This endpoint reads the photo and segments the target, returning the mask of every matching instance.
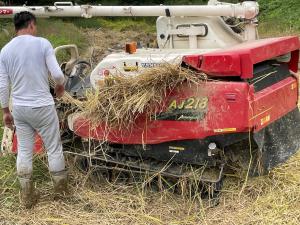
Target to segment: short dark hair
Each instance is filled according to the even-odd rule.
[[[36,17],[31,13],[27,11],[23,11],[19,13],[16,13],[13,20],[14,22],[15,30],[18,31],[22,29],[27,28],[30,23],[30,22],[34,21],[32,22],[36,23]]]

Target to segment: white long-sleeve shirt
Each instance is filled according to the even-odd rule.
[[[39,107],[53,105],[54,101],[52,95],[50,94],[48,76],[49,72],[57,84],[63,84],[64,80],[64,76],[59,66],[55,56],[53,48],[50,42],[43,38],[30,35],[21,35],[14,38],[2,48],[0,55],[0,100],[2,108],[8,107],[9,101],[9,89],[11,89],[12,99],[12,104],[20,106]]]

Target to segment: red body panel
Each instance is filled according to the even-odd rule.
[[[44,146],[43,148],[43,143],[41,137],[37,134],[36,133],[35,139],[34,150],[33,148],[34,153],[39,153],[43,152]],[[16,132],[13,137],[13,142],[12,151],[13,153],[17,153],[17,148],[18,150],[17,146],[18,144]]]
[[[201,139],[211,136],[227,133],[247,132],[252,131],[256,132],[278,119],[295,108],[297,104],[298,93],[297,88],[298,88],[296,78],[289,77],[259,92],[255,93],[253,87],[244,82],[209,82],[198,85],[198,92],[196,87],[183,87],[172,93],[166,101],[167,107],[175,99],[189,99],[189,97],[201,97],[206,96],[209,98],[207,112],[203,119],[198,121],[151,120],[142,116],[137,120],[136,126],[129,130],[106,130],[104,125],[99,125],[95,128],[91,128],[89,121],[83,118],[79,118],[74,121],[74,131],[78,136],[100,140],[107,140],[114,143],[131,144],[156,144],[164,142],[176,140]]]
[[[274,121],[280,118],[287,113],[293,110],[297,106],[298,96],[298,84],[296,78],[289,77],[269,87],[268,87],[261,91],[255,93],[253,101],[251,101],[251,105],[249,115],[253,116],[249,118],[251,123],[251,125],[254,129],[254,131],[258,131]]]
[[[143,143],[154,144],[173,140],[194,139],[199,139],[225,132],[244,132],[248,130],[248,113],[249,101],[248,99],[249,87],[246,83],[236,82],[204,82],[194,87],[183,86],[170,94],[164,105],[168,106],[176,99],[178,106],[183,101],[191,97],[198,98],[208,97],[207,113],[201,121],[185,121],[151,120],[142,116],[138,119],[135,127],[129,130],[112,130],[109,132],[105,130],[105,126],[100,125],[95,129],[90,129],[89,121],[83,119],[79,119],[74,122],[74,132],[78,135],[85,138],[92,137],[99,140],[107,139],[112,142],[131,144],[139,144]],[[163,111],[167,111],[167,107],[164,107]]]
[[[104,125],[101,124],[96,127],[91,128],[89,120],[82,118],[78,118],[74,122],[74,132],[78,135],[84,138],[93,138],[99,140],[105,140],[116,143],[129,144],[154,144],[176,140],[200,139],[219,134],[258,131],[297,107],[298,90],[298,85],[296,79],[291,76],[256,93],[254,91],[254,87],[246,82],[240,82],[224,81],[222,82],[210,81],[200,84],[196,87],[183,86],[170,94],[162,106],[162,111],[168,112],[168,106],[172,106],[174,99],[177,99],[175,103],[180,105],[183,100],[188,101],[189,97],[199,98],[208,97],[208,102],[206,112],[204,116],[200,119],[195,121],[179,121],[167,119],[162,120],[146,118],[142,114],[136,121],[136,126],[129,130],[106,130]],[[291,53],[291,59],[289,63],[289,69],[297,72],[298,66],[297,64],[299,56],[299,41],[298,37],[285,37],[279,38],[264,39],[242,44],[222,50],[200,55],[186,56],[182,59],[184,63],[208,74],[223,76],[239,76],[242,78],[252,78],[254,64],[265,61],[284,54]]]
[[[183,56],[183,62],[184,62],[192,67],[209,75],[220,76],[239,76],[242,78],[253,78],[253,65],[260,62],[289,53],[291,53],[291,60],[289,66],[292,71],[297,72],[299,56],[299,39],[296,35],[291,37],[271,38],[258,40],[244,43],[235,46],[212,52],[200,55]]]

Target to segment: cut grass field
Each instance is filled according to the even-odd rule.
[[[18,192],[19,188],[16,176],[15,155],[8,155],[0,158],[0,225],[23,224],[55,224],[59,225],[100,224],[170,224],[174,225],[191,224],[212,224],[229,225],[233,224],[264,225],[296,225],[300,224],[300,152],[286,163],[273,170],[267,176],[246,179],[235,174],[227,174],[221,197],[220,205],[213,208],[207,208],[206,201],[201,199],[198,195],[192,197],[182,196],[169,191],[157,192],[142,189],[142,184],[138,183],[134,185],[123,185],[111,183],[96,183],[90,180],[90,174],[80,172],[73,166],[71,157],[69,162],[70,168],[72,196],[66,200],[55,202],[51,199],[52,188],[45,155],[36,156],[34,160],[34,177],[37,188],[41,191],[42,197],[38,205],[32,210],[24,210],[19,204]],[[97,29],[100,19],[91,22],[87,25],[85,20],[74,21],[53,19],[53,20],[40,20],[40,29],[41,35],[49,38],[54,46],[72,43],[78,44],[82,53],[87,47],[87,29]],[[298,28],[288,22],[282,23],[278,22],[288,16],[275,12],[273,21],[271,14],[263,21],[261,26],[262,36],[278,36],[292,33],[299,34]],[[127,29],[133,29],[132,24],[128,25],[124,22],[115,23],[110,21],[105,21],[101,24],[108,29],[115,29],[122,32]],[[0,47],[11,38],[0,34]],[[11,24],[1,24],[5,28],[12,34]]]
[[[0,137],[2,141],[3,131],[3,127],[2,129],[3,125],[2,112],[2,110],[0,110]],[[1,156],[1,152],[0,154]]]
[[[88,178],[88,174],[82,173],[71,167],[71,183],[72,197],[57,202],[51,201],[51,183],[44,156],[36,156],[34,162],[35,166],[34,175],[37,187],[42,193],[40,203],[33,210],[25,210],[18,204],[18,186],[15,174],[15,157],[11,155],[0,159],[1,178],[0,183],[0,224],[61,224],[75,225],[88,224],[92,225],[101,224],[170,224],[174,225],[193,224],[222,225],[241,224],[280,225],[284,224],[295,225],[300,224],[300,154],[297,154],[286,163],[272,171],[269,175],[250,179],[245,184],[245,179],[231,175],[226,177],[219,205],[213,208],[207,208],[206,200],[202,200],[198,195],[191,197],[186,197],[166,191],[157,192],[141,189],[142,184],[125,185],[110,183],[93,183]]]

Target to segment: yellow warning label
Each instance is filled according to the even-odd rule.
[[[169,149],[172,150],[182,151],[186,149],[183,147],[173,146],[169,146]]]
[[[138,66],[125,66],[123,67],[124,71],[128,72],[137,71],[138,71]]]
[[[216,133],[231,132],[235,132],[236,130],[236,128],[225,128],[221,129],[214,129],[215,134]]]
[[[261,125],[263,125],[269,122],[270,120],[270,115],[268,115],[262,118],[261,119]]]

